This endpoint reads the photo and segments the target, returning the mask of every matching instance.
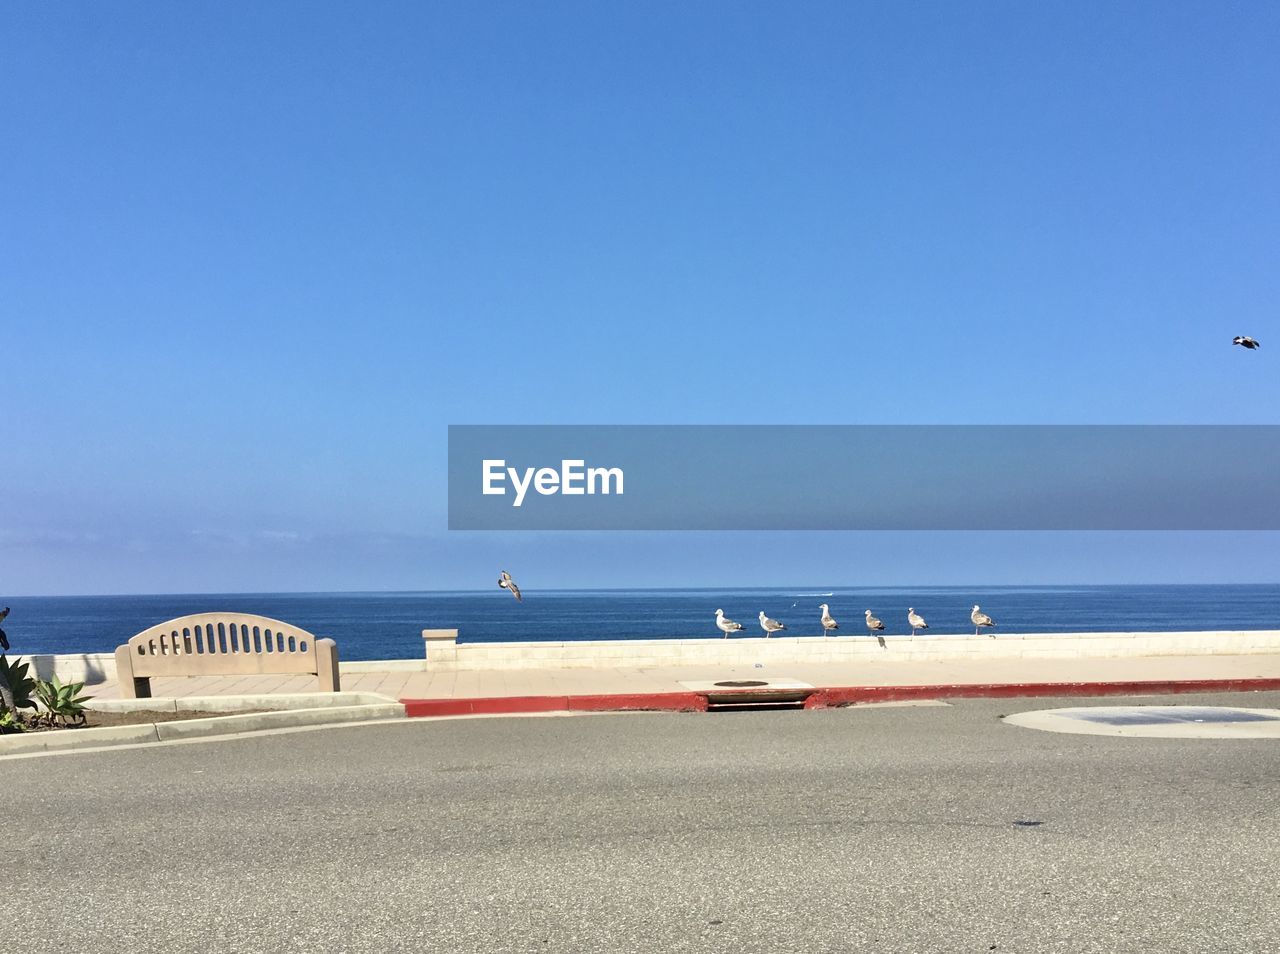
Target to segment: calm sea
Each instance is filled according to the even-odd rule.
[[[828,603],[845,636],[866,637],[862,611],[869,608],[885,621],[888,633],[908,633],[907,606],[927,617],[933,633],[970,632],[969,609],[976,602],[998,622],[997,633],[1280,629],[1280,585],[842,588],[531,591],[520,604],[503,591],[477,592],[150,595],[136,596],[14,597],[7,600],[13,611],[4,625],[16,653],[108,652],[145,627],[185,614],[217,610],[253,613],[291,622],[317,635],[335,637],[343,660],[421,658],[423,628],[457,628],[463,642],[699,637],[718,638],[713,612],[719,607],[746,627],[744,635],[760,635],[756,616],[760,610],[788,625],[788,635],[819,635],[820,603]]]

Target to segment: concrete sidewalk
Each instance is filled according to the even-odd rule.
[[[1177,691],[1169,684],[1215,682],[1243,684],[1220,688],[1272,688],[1248,682],[1272,680],[1280,686],[1280,654],[1056,659],[1018,658],[896,662],[867,660],[854,663],[771,663],[759,666],[672,666],[641,668],[492,670],[447,672],[378,670],[375,663],[364,663],[360,672],[343,672],[343,690],[373,692],[403,700],[445,701],[617,696],[626,697],[689,693],[691,684],[733,680],[795,681],[821,689],[905,687],[1024,687],[1073,684],[1077,694],[1103,693],[1109,684],[1152,683],[1152,691]],[[155,696],[231,695],[315,691],[314,676],[249,676],[245,677],[158,678],[152,680]],[[99,699],[120,698],[117,686],[111,681],[87,686],[87,691]]]

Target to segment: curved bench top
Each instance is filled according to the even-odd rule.
[[[307,673],[319,676],[321,691],[337,691],[340,684],[336,643],[330,638],[318,638],[307,631],[286,622],[252,614],[213,611],[174,618],[141,631],[115,650],[117,677],[126,698],[150,694],[148,679],[155,676],[270,675]]]
[[[136,641],[141,641],[195,627],[214,626],[218,624],[255,627],[288,636],[303,638],[314,641],[317,637],[296,625],[264,616],[233,612],[209,612],[178,617],[150,627],[131,637],[128,641],[131,645]]]

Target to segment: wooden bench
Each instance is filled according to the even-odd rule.
[[[310,674],[318,676],[320,691],[340,691],[338,652],[333,639],[317,638],[302,629],[274,619],[239,613],[206,613],[180,617],[141,631],[115,650],[118,687],[123,698],[151,697],[151,677],[286,674]]]

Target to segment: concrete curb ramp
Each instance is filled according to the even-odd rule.
[[[1082,683],[1021,683],[839,687],[815,688],[806,694],[803,705],[806,710],[872,703],[960,698],[998,698],[1176,694],[1202,692],[1267,691],[1280,690],[1280,678],[1126,681]],[[518,714],[542,712],[643,711],[707,712],[710,707],[707,692],[691,691],[672,693],[492,697],[448,699],[402,699],[407,717],[420,718],[480,714]]]
[[[308,708],[291,708],[275,711],[123,726],[34,732],[0,736],[0,756],[49,752],[60,752],[84,749],[236,735],[267,730],[405,718],[405,705],[383,697],[375,697],[384,701]],[[241,709],[275,704],[267,697],[224,697],[220,700],[224,709],[238,703]],[[131,703],[160,702],[149,707],[111,707],[116,711],[175,711],[174,700],[126,700]],[[177,711],[206,708],[191,704],[196,700],[180,699]],[[245,698],[259,700],[246,705]]]

